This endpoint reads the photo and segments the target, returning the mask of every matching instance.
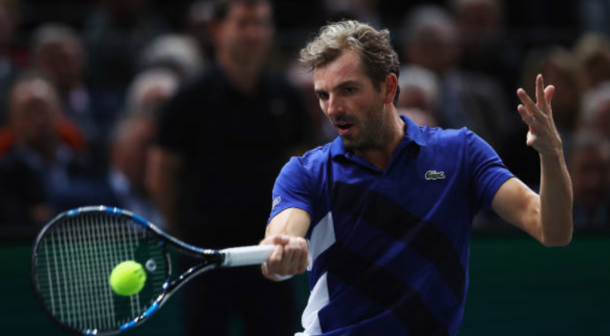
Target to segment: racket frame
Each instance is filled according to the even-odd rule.
[[[190,279],[202,273],[222,266],[225,262],[226,254],[219,250],[207,249],[202,249],[186,243],[166,233],[156,226],[140,216],[129,211],[115,207],[101,206],[86,206],[66,211],[58,215],[47,224],[40,232],[35,241],[32,257],[31,268],[31,279],[36,298],[46,315],[65,329],[85,335],[113,335],[133,328],[144,322],[166,302],[176,290],[183,286]],[[101,213],[130,217],[137,224],[154,233],[159,239],[168,266],[166,279],[162,287],[162,291],[148,308],[141,314],[132,320],[123,324],[116,330],[101,331],[97,329],[78,329],[64,323],[53,315],[38,289],[36,278],[37,274],[38,248],[44,240],[46,233],[64,218],[86,213]],[[180,252],[203,261],[203,262],[191,267],[174,280],[171,279],[172,273],[172,267],[170,255],[166,248],[167,243],[173,246]]]

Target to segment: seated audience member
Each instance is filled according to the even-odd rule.
[[[454,15],[459,34],[459,39],[461,46],[460,68],[488,75],[501,82],[504,90],[508,94],[512,95],[518,80],[517,76],[520,68],[522,53],[521,47],[508,34],[505,22],[508,17],[505,4],[500,0],[449,0],[449,5]]]
[[[602,83],[610,80],[610,41],[607,36],[597,33],[586,33],[579,38],[574,48],[574,52],[579,62],[585,88],[588,90],[594,88]]]
[[[197,0],[191,3],[187,11],[186,20],[186,33],[197,41],[198,48],[201,54],[212,59],[214,56],[214,49],[209,27],[213,16],[213,9],[214,3],[206,0]]]
[[[438,80],[435,74],[424,68],[417,66],[407,66],[400,69],[401,76],[399,80],[400,92],[398,103],[398,112],[406,115],[419,125],[424,125],[434,127],[438,126],[437,113],[439,88]]]
[[[158,37],[152,41],[145,47],[140,60],[140,66],[143,70],[155,67],[165,67],[170,69],[176,73],[180,78],[188,78],[198,74],[205,63],[205,56],[199,49],[197,40],[187,35],[171,34],[166,34]]]
[[[107,181],[113,198],[112,205],[127,209],[142,216],[159,226],[164,226],[164,221],[158,210],[150,199],[145,183],[148,174],[147,159],[148,151],[156,134],[157,124],[160,108],[175,92],[178,86],[178,76],[172,71],[162,68],[153,68],[142,72],[134,79],[128,91],[128,96],[125,111],[125,116],[116,126],[111,140],[110,151],[110,167]]]
[[[111,145],[110,166],[108,181],[114,200],[114,205],[131,211],[162,227],[164,222],[158,210],[149,197],[145,185],[147,154],[156,133],[156,122],[151,118],[139,117],[136,116],[121,120],[115,130]]]
[[[11,83],[19,73],[26,63],[27,51],[22,47],[17,45],[18,39],[15,38],[19,17],[19,13],[14,5],[9,4],[5,1],[0,1],[0,125],[4,125],[7,121],[7,101],[6,101]]]
[[[170,98],[174,95],[180,83],[180,79],[179,75],[172,71],[164,68],[152,68],[142,72],[135,77],[127,92],[126,106],[124,114],[126,118],[137,117],[153,118],[155,121],[159,116],[161,106]]]
[[[514,140],[508,139],[507,135],[514,131],[519,121],[509,107],[506,96],[499,82],[488,76],[468,71],[460,70],[458,66],[460,61],[461,48],[455,23],[447,11],[441,7],[432,5],[424,5],[414,8],[405,18],[403,58],[411,64],[426,68],[436,74],[439,80],[438,119],[439,125],[446,128],[456,128],[467,127],[481,136],[502,154],[503,148]]]
[[[606,140],[610,140],[610,81],[599,85],[596,89],[589,90],[583,99],[583,106],[579,126],[586,130],[596,134]]]
[[[69,146],[74,152],[83,153],[86,149],[86,144],[80,128],[76,124],[64,117],[61,103],[54,87],[50,79],[41,73],[33,72],[26,72],[19,77],[13,85],[8,97],[9,101],[9,118],[10,116],[9,125],[0,128],[0,160],[18,141],[18,129],[16,129],[15,122],[11,116],[15,108],[14,101],[18,84],[30,84],[33,82],[42,83],[44,87],[49,86],[53,92],[52,96],[57,98],[58,108],[59,113],[53,125],[56,134],[62,142]]]
[[[115,91],[125,89],[138,71],[138,58],[146,44],[154,38],[167,31],[168,24],[162,16],[155,13],[154,8],[148,0],[104,0],[99,2],[85,22],[83,32],[85,44],[89,55],[88,68],[89,80],[94,90]]]
[[[48,75],[54,82],[63,105],[64,115],[77,124],[84,134],[88,143],[97,149],[102,137],[102,131],[96,122],[89,91],[84,82],[84,70],[86,55],[81,42],[75,31],[63,24],[52,23],[43,25],[34,32],[32,47],[32,65],[34,69]]]
[[[553,85],[558,89],[553,99],[553,115],[555,124],[561,136],[565,154],[569,155],[572,136],[576,130],[579,117],[582,92],[582,85],[578,75],[578,63],[570,52],[562,47],[553,46],[533,49],[527,55],[521,74],[521,85],[526,91],[534,89],[529,79],[538,74],[543,74],[546,85]],[[538,188],[540,182],[539,157],[535,152],[526,148],[524,141],[514,141],[512,146],[504,153],[503,159],[508,168],[534,189]],[[522,129],[515,132],[519,137],[511,134],[511,139],[522,139]]]
[[[608,148],[608,141],[601,141],[599,137],[593,136],[589,133],[579,133],[575,139],[572,150],[568,158],[568,167],[571,175],[574,193],[574,225],[576,229],[589,228],[610,228],[610,148]]]
[[[87,201],[93,190],[76,181],[80,177],[85,177],[88,172],[82,153],[82,141],[72,125],[63,118],[59,96],[51,82],[40,74],[28,73],[19,78],[12,88],[9,98],[9,124],[2,132],[4,151],[0,159],[0,224],[39,225],[47,221],[56,213]]]

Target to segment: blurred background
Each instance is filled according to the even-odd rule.
[[[327,22],[349,17],[389,30],[401,61],[399,110],[419,124],[451,128],[468,127],[492,144],[511,171],[536,191],[540,183],[538,155],[525,145],[526,128],[516,111],[518,86],[532,93],[535,75],[540,73],[557,88],[553,102],[554,119],[561,134],[574,189],[575,236],[570,247],[548,250],[487,211],[475,218],[471,250],[471,281],[462,335],[610,335],[610,87],[610,0],[430,0],[286,0],[273,2],[274,36],[265,63],[268,70],[282,74],[299,90],[308,109],[311,129],[305,145],[310,149],[335,138],[313,96],[312,75],[297,64],[298,51]],[[147,157],[155,141],[159,110],[188,82],[215,60],[211,30],[212,8],[211,1],[109,0],[0,0],[0,265],[0,303],[0,335],[65,334],[44,316],[34,299],[29,270],[34,236],[57,213],[80,205],[105,204],[125,207],[162,226],[165,221],[144,180],[151,168]],[[182,335],[180,294],[133,335]],[[299,313],[307,302],[307,278],[299,277],[291,280]],[[240,316],[232,316],[232,334],[244,335]]]

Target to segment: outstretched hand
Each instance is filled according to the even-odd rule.
[[[517,94],[522,103],[518,105],[517,109],[523,121],[529,126],[529,130],[527,134],[527,145],[532,147],[542,155],[560,155],[562,152],[562,143],[557,129],[553,120],[551,102],[555,91],[555,87],[551,85],[545,87],[542,75],[537,75],[535,88],[536,104],[522,88],[517,89]]]

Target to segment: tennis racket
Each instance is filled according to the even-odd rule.
[[[36,240],[32,260],[32,279],[37,298],[46,313],[63,327],[84,335],[110,335],[134,328],[144,322],[164,304],[175,291],[195,276],[214,268],[255,265],[265,262],[273,249],[273,245],[239,247],[220,250],[202,249],[185,243],[169,235],[144,219],[128,211],[113,207],[93,206],[70,210],[57,216],[42,229]],[[143,265],[147,275],[143,290],[131,296],[118,296],[109,285],[109,276],[117,264],[129,260],[133,260]],[[173,278],[168,246],[172,245],[180,252],[199,258],[201,263],[188,269],[182,274]]]

